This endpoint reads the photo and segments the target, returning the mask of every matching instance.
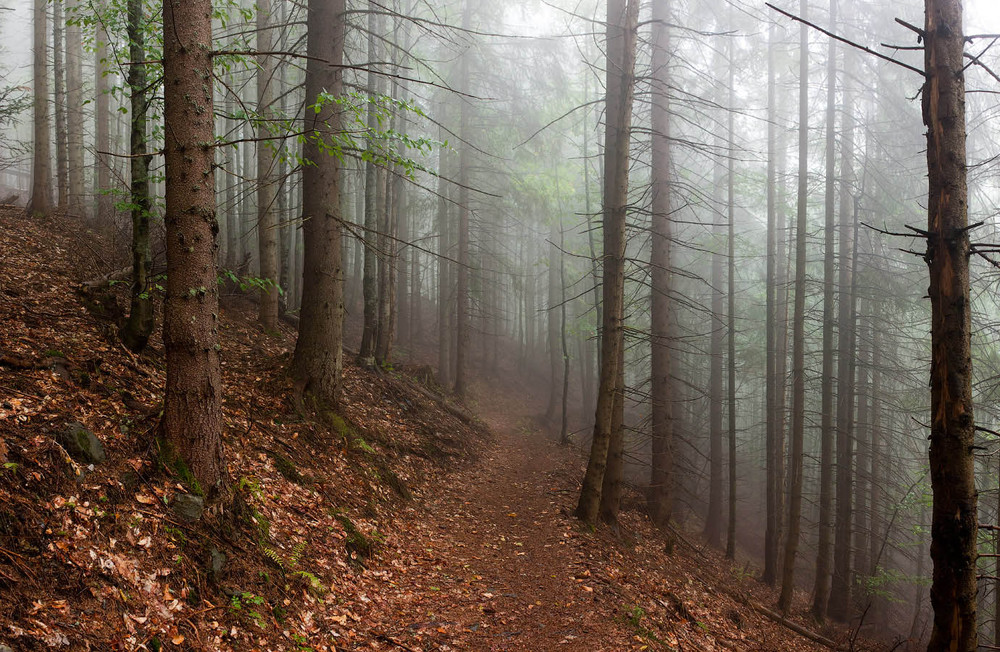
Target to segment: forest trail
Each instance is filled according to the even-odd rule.
[[[414,518],[403,519],[396,534],[399,546],[375,590],[392,588],[376,617],[395,626],[375,636],[391,647],[406,650],[542,651],[564,649],[591,652],[629,650],[733,650],[744,651],[827,650],[762,616],[749,605],[774,599],[750,574],[733,574],[732,566],[714,551],[677,547],[667,555],[663,537],[635,509],[623,514],[623,537],[613,536],[606,527],[592,533],[572,517],[581,469],[578,452],[559,446],[535,425],[536,414],[523,401],[529,397],[494,391],[475,407],[496,437],[478,462],[450,476],[437,493],[430,493]]]
[[[402,596],[413,596],[397,604],[399,629],[392,637],[413,646],[437,635],[459,649],[490,650],[547,650],[570,644],[570,649],[603,650],[641,649],[649,644],[627,628],[624,618],[614,617],[623,607],[588,562],[586,541],[566,515],[571,500],[562,475],[576,467],[562,451],[536,433],[521,429],[511,417],[494,412],[483,415],[498,438],[477,465],[454,475],[426,505],[425,515],[404,525],[405,554],[412,565],[395,579]]]

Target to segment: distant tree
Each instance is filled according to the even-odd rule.
[[[276,208],[278,186],[275,179],[276,159],[273,143],[259,142],[257,148],[257,228],[261,278],[266,281],[260,292],[259,320],[264,329],[273,332],[277,329],[279,306],[279,223]],[[270,135],[274,114],[275,90],[279,80],[275,77],[276,59],[273,53],[272,16],[271,0],[257,0],[257,51],[267,54],[258,55],[257,90],[258,138],[266,138]]]
[[[669,100],[670,78],[669,70],[670,44],[669,32],[671,1],[653,2],[651,69],[652,182],[650,275],[651,281],[651,318],[650,339],[651,361],[651,466],[649,503],[653,521],[664,526],[670,521],[673,505],[674,386],[671,345],[673,317],[671,313],[671,196],[670,105]]]
[[[793,391],[789,496],[788,529],[785,545],[781,591],[778,604],[780,610],[786,614],[791,606],[794,589],[794,569],[800,534],[802,501],[805,413],[805,332],[806,252],[808,169],[808,28],[803,24],[800,30],[799,107],[799,158],[795,257],[795,296],[794,300],[792,373]],[[805,19],[807,11],[807,0],[800,0],[800,15]]]
[[[50,156],[51,130],[49,114],[49,90],[47,66],[47,0],[35,0],[33,8],[33,62],[34,96],[33,140],[32,191],[28,206],[28,213],[45,214],[51,210],[51,197],[52,175]]]
[[[66,7],[67,12],[66,41],[66,94],[68,177],[68,201],[67,210],[74,215],[83,216],[86,212],[84,202],[84,153],[85,143],[83,101],[84,95],[82,67],[83,51],[83,43],[79,0],[68,0]]]
[[[209,496],[219,491],[224,473],[221,439],[222,427],[222,381],[218,338],[219,314],[217,274],[215,261],[217,224],[215,215],[213,79],[212,66],[212,0],[165,0],[163,7],[163,38],[166,204],[165,212],[167,269],[163,338],[166,352],[167,374],[163,426],[168,459],[176,466],[183,464],[197,488]]]

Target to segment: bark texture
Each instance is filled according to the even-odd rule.
[[[340,130],[341,114],[336,104],[324,102],[318,111],[307,110],[305,128],[311,133],[303,146],[303,156],[313,164],[305,166],[302,173],[303,244],[302,298],[298,337],[292,363],[292,372],[302,391],[310,394],[323,404],[335,406],[340,385],[342,363],[343,280],[341,250],[340,166],[337,158],[328,151]],[[322,92],[337,97],[342,93],[345,0],[310,0],[308,7],[308,23],[306,81],[306,103],[316,107]]]
[[[51,144],[49,104],[49,88],[47,66],[47,17],[46,0],[35,0],[33,10],[33,75],[34,83],[33,106],[33,143],[32,192],[27,208],[29,214],[47,214],[51,209],[52,170],[50,158]]]
[[[183,464],[190,475],[189,484],[195,483],[210,496],[220,487],[224,474],[221,440],[222,426],[222,381],[219,355],[217,270],[215,265],[217,225],[215,214],[213,84],[211,53],[212,0],[168,0],[163,6],[164,62],[164,117],[169,128],[165,130],[167,283],[164,310],[164,343],[166,351],[167,377],[163,423],[164,435],[177,464]]]
[[[977,646],[977,582],[976,578],[977,494],[974,479],[974,429],[971,381],[969,266],[964,66],[963,11],[960,0],[925,0],[925,68],[927,77],[922,95],[924,122],[927,128],[928,202],[928,261],[930,278],[931,320],[931,428],[929,458],[933,495],[931,557],[934,564],[930,594],[935,617],[928,651],[972,652]]]

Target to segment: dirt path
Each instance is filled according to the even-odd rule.
[[[385,633],[397,643],[423,650],[551,650],[562,646],[587,651],[640,649],[644,643],[637,640],[623,618],[614,616],[617,605],[605,601],[605,592],[589,571],[586,534],[578,532],[576,522],[568,517],[574,497],[566,484],[577,469],[568,453],[539,437],[519,431],[510,419],[493,417],[490,421],[498,439],[484,458],[472,468],[454,475],[439,495],[428,498],[425,513],[410,521],[409,530],[400,533],[399,565],[391,572],[397,591],[388,601],[396,611],[396,630]]]

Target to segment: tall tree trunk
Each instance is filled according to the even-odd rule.
[[[35,0],[33,8],[33,81],[34,85],[33,100],[33,141],[32,192],[27,208],[29,214],[47,214],[51,209],[51,196],[52,176],[50,156],[51,128],[49,115],[49,87],[47,67],[47,0]]]
[[[108,76],[110,68],[108,64],[108,35],[101,23],[96,26],[95,45],[95,182],[96,186],[95,213],[98,224],[106,224],[114,215],[114,204],[112,190],[111,133],[111,84]],[[102,14],[106,11],[105,2],[97,2],[97,11]]]
[[[152,258],[150,244],[150,215],[151,203],[149,185],[149,169],[152,157],[147,150],[147,106],[148,102],[147,77],[145,65],[145,44],[143,26],[143,0],[129,0],[128,7],[129,68],[127,81],[130,91],[130,195],[132,234],[132,279],[130,313],[122,333],[122,341],[131,351],[138,352],[145,348],[154,326],[154,311],[151,280]]]
[[[67,110],[68,174],[69,185],[68,194],[68,210],[72,215],[84,216],[84,161],[83,80],[82,69],[83,47],[81,28],[78,20],[69,20],[66,27]],[[67,8],[75,19],[79,0],[68,0]]]
[[[438,170],[436,225],[438,236],[438,256],[437,260],[438,270],[438,383],[443,387],[449,387],[451,380],[451,373],[448,319],[450,303],[450,261],[446,258],[450,257],[450,246],[449,207],[447,193],[448,189],[445,180],[448,160],[445,147],[439,149]],[[444,139],[443,126],[440,131],[440,139]]]
[[[773,21],[769,29],[768,60],[767,177],[766,296],[766,396],[765,400],[766,512],[763,582],[771,586],[775,585],[778,574],[778,556],[782,516],[781,501],[782,487],[781,476],[778,472],[780,454],[777,442],[778,436],[779,406],[777,401],[778,383],[785,381],[777,376],[777,284],[776,275],[778,266],[776,217],[777,211],[777,135],[776,74],[775,49],[778,24]]]
[[[806,250],[808,171],[808,30],[803,24],[800,30],[799,139],[799,163],[796,232],[795,281],[792,370],[793,384],[792,419],[788,532],[785,544],[781,592],[778,605],[782,613],[787,613],[791,605],[794,589],[794,569],[799,540],[802,499],[805,413],[805,376],[804,335],[806,272]],[[805,19],[807,11],[807,0],[800,0],[800,15]]]
[[[303,247],[302,297],[298,337],[292,363],[292,373],[302,388],[322,404],[336,405],[340,386],[342,365],[343,279],[341,255],[341,236],[340,167],[338,159],[328,151],[335,143],[341,129],[341,112],[336,102],[323,101],[324,93],[337,98],[342,92],[345,28],[344,24],[345,0],[308,0],[307,26],[306,104],[316,109],[306,110],[305,129],[310,133],[303,146],[303,157],[312,163],[302,169]]]
[[[671,1],[653,2],[651,69],[652,182],[651,227],[651,314],[650,337],[651,359],[651,460],[649,504],[651,517],[656,524],[664,526],[670,522],[673,506],[673,458],[675,389],[673,384],[671,343],[673,319],[671,308],[671,242],[672,234],[671,211],[669,87]]]
[[[276,159],[272,143],[260,141],[257,147],[257,227],[260,276],[266,284],[260,290],[258,320],[266,331],[273,332],[277,331],[279,304],[279,220],[275,205],[278,187],[275,177]],[[271,53],[257,56],[258,70],[256,75],[257,89],[257,138],[270,138],[274,116],[275,88],[278,83],[275,73],[275,58]],[[257,51],[268,53],[274,51],[271,18],[271,0],[257,0],[256,23]]]
[[[853,109],[854,95],[851,82],[845,76],[844,107],[843,112],[839,234],[840,246],[838,338],[838,392],[836,442],[836,504],[834,554],[834,564],[828,615],[836,621],[846,622],[850,614],[851,576],[850,572],[852,503],[854,491],[853,455],[854,387],[856,327],[854,273],[857,257],[853,244],[858,238],[853,229],[857,207],[853,197]],[[849,68],[845,59],[845,70]]]
[[[171,128],[165,130],[167,277],[163,336],[166,353],[167,373],[163,426],[165,439],[175,463],[184,463],[201,490],[210,496],[220,489],[225,471],[222,456],[222,380],[219,353],[218,322],[218,287],[215,261],[217,224],[215,217],[214,149],[208,145],[214,138],[211,15],[211,0],[167,0],[163,5],[164,119]]]
[[[971,308],[969,293],[969,266],[970,244],[968,235],[963,13],[961,0],[926,0],[924,40],[926,80],[922,95],[923,120],[927,127],[928,203],[928,260],[930,280],[932,357],[931,362],[931,426],[929,458],[933,498],[931,555],[934,565],[930,595],[935,617],[928,652],[971,652],[977,648],[976,612],[977,496],[974,475],[974,428],[971,384],[972,368],[970,344]]]
[[[379,173],[374,161],[368,160],[365,164],[365,181],[364,236],[365,240],[363,290],[363,332],[358,356],[360,365],[368,367],[374,366],[377,341],[378,311],[378,254],[377,250],[378,212],[377,208],[379,181]],[[380,49],[377,42],[378,27],[377,8],[375,3],[369,0],[368,7],[368,53],[369,69],[367,73],[367,93],[369,97],[367,116],[367,126],[370,131],[378,130],[378,118],[375,98],[379,93],[378,77],[373,67],[380,57]],[[366,146],[371,150],[376,145],[370,139]]]
[[[460,122],[459,131],[462,142],[459,155],[458,239],[457,264],[456,305],[455,394],[463,398],[468,391],[467,366],[467,352],[469,347],[470,299],[469,276],[470,254],[470,212],[468,188],[469,184],[470,148],[467,141],[470,137],[469,112],[469,103],[463,100],[460,104]],[[459,90],[467,96],[470,88],[470,65],[471,51],[467,50],[461,55]],[[465,0],[462,29],[467,32],[471,29],[474,0]]]
[[[711,266],[711,303],[709,372],[709,494],[704,533],[710,546],[720,547],[723,524],[723,451],[724,380],[725,344],[724,295],[724,255],[723,251],[725,226],[722,222],[719,206],[724,202],[721,194],[724,181],[725,169],[723,161],[716,160],[714,167],[714,187],[716,191],[710,211],[712,253]],[[725,63],[722,50],[716,50],[713,68],[717,74],[723,71]],[[724,151],[725,141],[719,133],[716,137],[716,146],[719,151]],[[725,101],[720,90],[716,102],[721,107]]]
[[[57,206],[64,209],[68,204],[68,169],[66,99],[66,83],[64,59],[65,41],[64,37],[65,23],[63,2],[53,2],[53,58],[56,160]]]
[[[558,381],[561,368],[560,327],[556,312],[561,306],[560,294],[561,286],[561,268],[556,267],[555,262],[561,253],[557,245],[558,229],[554,218],[550,224],[549,239],[549,263],[547,273],[548,286],[547,325],[547,345],[549,356],[549,391],[548,404],[545,417],[547,422],[554,423],[560,403],[561,389]]]
[[[831,541],[833,514],[833,443],[835,438],[834,427],[834,367],[835,295],[834,291],[835,247],[835,190],[836,136],[835,132],[836,104],[837,52],[836,41],[831,38],[828,43],[827,71],[825,209],[824,275],[821,392],[821,437],[819,526],[812,608],[813,617],[820,621],[826,617],[830,593]],[[830,0],[830,29],[835,32],[837,25],[837,0]]]
[[[727,127],[728,139],[727,202],[728,233],[727,244],[728,275],[727,290],[728,297],[727,314],[727,362],[728,368],[727,391],[728,439],[728,517],[726,559],[735,560],[736,544],[737,459],[737,445],[736,436],[737,426],[735,328],[735,198],[734,169],[736,156],[734,126],[735,104],[734,73],[735,69],[733,39],[727,39],[727,57],[729,62]],[[729,23],[733,25],[733,9],[731,4],[729,10]]]
[[[616,447],[611,440],[623,438],[623,430],[616,416],[625,389],[619,385],[624,353],[624,272],[626,219],[628,196],[628,165],[638,13],[638,0],[609,0],[607,8],[607,83],[605,168],[603,214],[604,259],[603,278],[602,357],[594,431],[588,464],[576,512],[577,517],[589,524],[595,524],[600,510],[603,519],[617,515],[617,506],[601,502],[610,452]]]

